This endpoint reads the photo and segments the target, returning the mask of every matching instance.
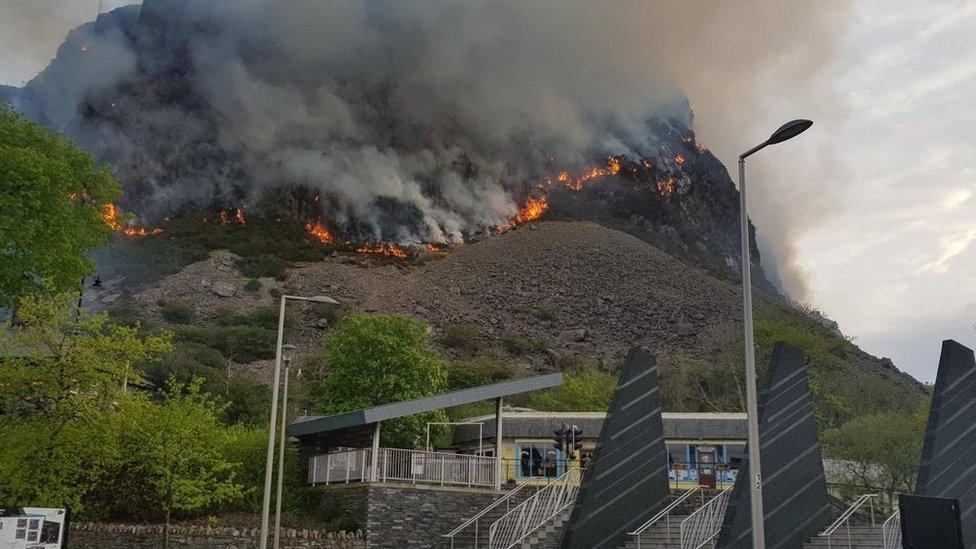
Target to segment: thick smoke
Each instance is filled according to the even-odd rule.
[[[589,1],[347,2],[244,0],[147,0],[140,17],[136,8],[74,31],[59,56],[76,58],[75,70],[61,69],[57,60],[44,77],[60,81],[45,88],[85,99],[87,107],[56,113],[55,98],[24,95],[49,121],[119,166],[142,199],[162,212],[188,201],[253,199],[262,187],[300,182],[320,192],[332,224],[358,223],[375,238],[402,240],[458,240],[466,230],[504,222],[514,214],[526,189],[555,162],[559,166],[585,165],[606,154],[653,155],[657,145],[646,121],[657,118],[692,124],[685,94],[696,110],[699,136],[727,161],[769,131],[772,121],[821,108],[835,96],[821,77],[842,27],[844,6],[802,2],[593,2]],[[766,221],[777,223],[771,245],[780,259],[789,259],[790,236],[816,218],[831,194],[819,186],[818,201],[806,200],[804,214],[758,198],[755,211],[784,213],[758,216],[761,231]],[[118,132],[138,112],[139,131]],[[87,52],[65,51],[85,45]]]

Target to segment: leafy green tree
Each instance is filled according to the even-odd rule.
[[[429,346],[427,325],[409,318],[387,315],[351,315],[345,317],[325,341],[325,367],[327,371],[323,381],[310,392],[317,410],[324,413],[338,413],[381,404],[422,397],[444,391],[447,385],[447,365]],[[381,432],[384,443],[402,447],[410,447],[420,442],[427,421],[442,421],[446,416],[441,412],[416,415],[384,423]]]
[[[139,477],[147,493],[147,499],[164,518],[163,547],[168,547],[168,536],[172,513],[177,512],[192,512],[208,509],[218,504],[239,501],[245,497],[245,489],[236,477],[240,465],[224,456],[227,442],[232,433],[219,422],[220,408],[210,396],[201,389],[204,380],[199,378],[187,384],[175,382],[168,389],[161,404],[155,405],[147,399],[141,401],[127,415],[129,421],[120,435],[120,450],[124,470]]]
[[[893,503],[897,493],[910,493],[914,491],[925,428],[925,410],[928,406],[921,406],[918,412],[911,414],[889,412],[855,418],[838,428],[826,432],[823,437],[825,456],[834,459],[833,466],[839,469],[853,490],[867,489],[884,493],[889,503]]]
[[[140,337],[137,327],[122,327],[107,324],[105,315],[89,315],[73,307],[76,296],[63,295],[54,297],[28,296],[21,299],[17,324],[10,327],[0,342],[0,499],[19,505],[69,506],[79,511],[84,496],[118,457],[113,440],[112,416],[131,395],[124,392],[125,383],[138,379],[130,366],[135,360],[147,361],[169,350],[170,344],[167,335]]]
[[[121,188],[113,179],[107,167],[96,167],[89,155],[50,130],[28,122],[5,106],[0,107],[0,212],[0,306],[14,306],[20,296],[37,291],[63,292],[77,288],[80,279],[92,271],[93,266],[85,253],[106,240],[109,230],[101,217],[103,208],[121,195]]]

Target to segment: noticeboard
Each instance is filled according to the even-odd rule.
[[[19,507],[0,507],[0,549],[67,549],[68,525],[68,510],[60,508]]]

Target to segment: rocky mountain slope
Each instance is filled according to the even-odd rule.
[[[218,253],[133,295],[139,309],[149,318],[160,320],[163,304],[176,302],[192,304],[198,319],[205,320],[273,304],[277,290],[304,295],[327,294],[341,301],[343,312],[372,312],[404,315],[423,319],[432,326],[432,337],[449,357],[460,360],[479,356],[518,366],[523,372],[552,371],[582,361],[596,361],[611,370],[630,346],[639,344],[655,351],[669,364],[713,364],[736,371],[741,368],[740,294],[735,283],[718,278],[630,235],[587,222],[543,222],[443,252],[416,263],[397,263],[344,253],[290,270],[285,280],[261,279],[259,292],[245,291],[248,279],[238,272],[230,254]],[[757,298],[759,325],[790,326],[786,333],[833,341],[829,349],[831,367],[815,372],[824,390],[850,403],[876,398],[880,386],[890,399],[883,407],[920,399],[922,386],[886,360],[869,356],[848,341],[826,335],[828,331],[770,297]],[[335,317],[310,306],[303,309],[292,341],[300,350],[299,361],[308,360],[320,353],[323,335]],[[270,360],[238,366],[259,375],[268,371]],[[121,288],[109,283],[99,298],[113,301]]]

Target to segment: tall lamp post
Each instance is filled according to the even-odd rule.
[[[752,539],[754,549],[765,549],[763,514],[761,466],[755,358],[751,276],[751,254],[748,223],[745,172],[745,158],[770,145],[779,143],[797,136],[812,125],[812,121],[804,119],[797,119],[784,124],[772,134],[770,138],[740,155],[739,161],[741,252],[744,319],[744,336],[746,377],[749,469],[753,478],[748,479],[750,491]]]
[[[282,295],[280,299],[279,317],[276,347],[276,355],[272,388],[268,439],[261,521],[260,549],[267,549],[268,543],[270,504],[272,485],[273,464],[277,417],[278,401],[278,394],[280,381],[285,314],[285,308],[287,301],[303,301],[319,303],[338,304],[334,299],[326,296],[319,296],[307,297]]]
[[[280,532],[284,465],[286,438],[287,413],[290,364],[296,349],[295,345],[285,344],[281,349],[284,366],[284,374],[282,394],[279,455],[278,459],[277,486],[273,544],[273,549],[279,549],[280,541]],[[301,373],[299,369],[298,376]]]

